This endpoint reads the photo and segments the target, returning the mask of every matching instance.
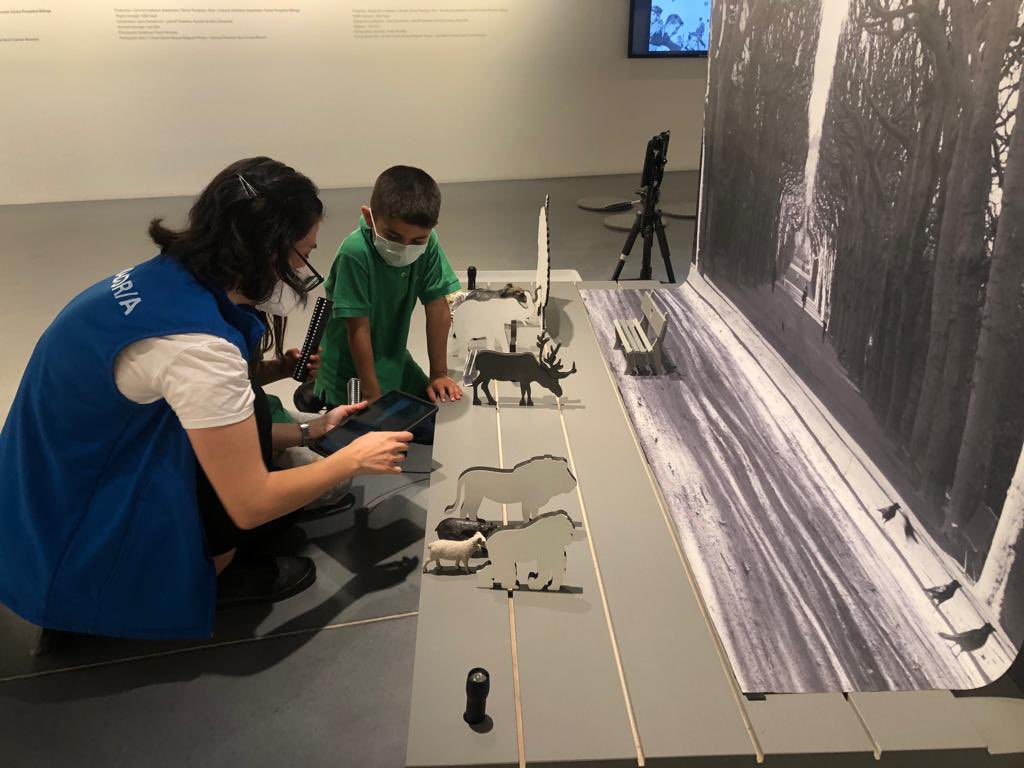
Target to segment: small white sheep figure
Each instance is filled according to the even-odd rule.
[[[439,539],[428,544],[428,556],[423,567],[423,573],[427,573],[428,566],[432,562],[438,563],[438,569],[442,568],[441,560],[454,560],[456,567],[461,566],[466,573],[470,573],[469,564],[470,558],[478,553],[484,547],[486,540],[482,533],[477,532],[471,538],[461,541],[455,541]]]

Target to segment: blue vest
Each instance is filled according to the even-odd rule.
[[[121,396],[114,379],[114,360],[125,346],[147,338],[183,333],[210,333],[233,343],[248,361],[257,349],[264,327],[255,313],[230,301],[221,289],[205,287],[170,257],[159,256],[86,289],[63,309],[36,344],[0,437],[0,601],[31,623],[48,628],[111,636],[157,638],[209,637],[213,632],[216,582],[196,502],[196,457],[179,421],[164,399],[143,406]]]

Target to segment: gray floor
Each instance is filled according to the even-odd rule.
[[[32,631],[9,614],[0,611],[0,678],[37,669],[44,675],[0,682],[0,754],[5,765],[267,765],[400,766],[404,759],[416,618],[408,617],[352,626],[335,625],[416,610],[419,568],[408,568],[408,558],[421,550],[423,513],[412,491],[401,491],[400,500],[382,506],[363,519],[352,515],[306,527],[301,545],[320,549],[322,581],[304,597],[308,610],[282,604],[259,616],[241,616],[223,623],[212,645],[161,656],[108,664],[111,656],[142,655],[137,648],[118,654],[94,646],[76,660],[98,665],[68,672],[24,662]],[[6,413],[35,340],[65,301],[95,280],[147,258],[154,251],[144,232],[149,219],[158,215],[180,223],[190,200],[178,198],[0,207],[0,259],[8,293],[0,308],[6,352],[0,365],[0,418]],[[546,193],[551,195],[552,266],[577,269],[586,280],[609,278],[625,237],[602,226],[602,215],[576,209],[575,200],[590,194],[632,195],[637,176],[446,184],[439,234],[454,268],[533,269],[536,256],[536,215]],[[316,266],[327,270],[337,244],[351,229],[369,190],[325,190],[327,217],[321,229]],[[667,232],[678,280],[684,278],[693,240],[693,221],[672,220]],[[693,201],[698,188],[695,172],[666,174],[663,201]],[[624,274],[631,277],[639,272],[640,245],[636,246]],[[655,252],[655,278],[665,273]]]

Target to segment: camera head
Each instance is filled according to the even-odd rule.
[[[670,136],[670,131],[663,131],[650,139],[647,145],[641,183],[641,189],[646,190],[652,190],[660,186],[663,178],[664,169],[667,164],[667,154]]]

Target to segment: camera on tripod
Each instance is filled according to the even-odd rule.
[[[667,159],[670,131],[664,131],[650,138],[647,145],[640,187],[637,191],[640,198],[635,220],[624,245],[612,279],[618,281],[628,256],[638,236],[643,236],[642,260],[639,280],[652,280],[651,257],[655,236],[665,265],[668,281],[674,283],[675,278],[660,208],[660,191]]]

